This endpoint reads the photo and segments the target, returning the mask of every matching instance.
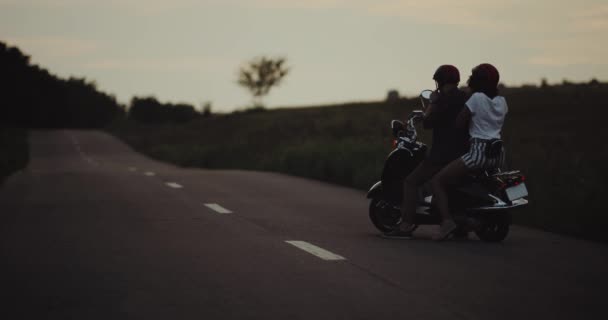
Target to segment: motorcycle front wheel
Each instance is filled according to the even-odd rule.
[[[372,223],[377,229],[384,233],[389,232],[393,230],[398,227],[401,221],[401,212],[386,201],[377,199],[372,199],[370,203],[369,210],[369,216]]]

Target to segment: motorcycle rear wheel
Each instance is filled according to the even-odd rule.
[[[508,212],[504,212],[502,213],[497,213],[489,214],[480,220],[481,225],[475,232],[478,237],[482,240],[488,242],[500,242],[504,240],[507,236],[509,232],[510,228],[511,220],[511,214]]]
[[[377,229],[384,233],[389,232],[397,228],[401,221],[401,217],[400,212],[397,211],[389,204],[382,200],[376,199],[372,199],[370,203],[369,210],[369,216],[372,223]]]

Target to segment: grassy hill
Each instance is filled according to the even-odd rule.
[[[110,130],[140,151],[153,157],[183,166],[224,169],[231,168],[274,171],[312,178],[365,190],[374,182],[378,180],[384,159],[391,148],[390,119],[402,119],[411,110],[419,107],[419,99],[404,99],[393,103],[376,102],[244,112],[199,119],[184,125],[146,125],[129,121],[117,122]],[[608,85],[600,83],[586,84],[566,84],[559,86],[504,88],[502,92],[506,97],[510,108],[504,131],[510,167],[522,170],[528,177],[531,205],[515,215],[516,222],[559,232],[600,240],[608,240],[608,219],[602,199],[607,192],[608,135],[606,127]],[[421,138],[428,142],[431,135],[424,133]],[[361,208],[363,216],[366,208]]]

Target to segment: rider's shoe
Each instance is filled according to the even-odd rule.
[[[412,239],[414,230],[418,227],[414,224],[405,224],[405,223],[393,230],[382,234],[383,239],[384,238],[393,239]]]
[[[433,240],[440,241],[446,240],[452,236],[457,227],[456,223],[452,220],[445,220],[441,225],[439,234],[433,237]]]

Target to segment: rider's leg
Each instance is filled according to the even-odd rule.
[[[452,217],[449,212],[448,195],[448,186],[456,184],[460,182],[462,178],[466,176],[469,171],[469,169],[461,158],[458,158],[450,163],[436,174],[431,181],[433,191],[434,203],[440,213],[442,218],[442,222],[439,236],[435,238],[438,240],[442,240],[446,238],[456,229],[456,225]]]
[[[402,205],[402,212],[403,221],[399,227],[382,235],[385,237],[399,239],[408,239],[412,237],[412,234],[416,227],[415,222],[415,215],[417,195],[418,187],[420,186],[430,179],[435,173],[441,169],[441,166],[434,165],[426,161],[422,161],[406,178],[404,182],[404,197]]]
[[[401,211],[404,223],[402,228],[406,229],[415,224],[415,219],[416,207],[418,196],[418,191],[419,187],[432,178],[442,167],[425,160],[418,165],[406,178],[404,182],[404,189],[403,202]]]

